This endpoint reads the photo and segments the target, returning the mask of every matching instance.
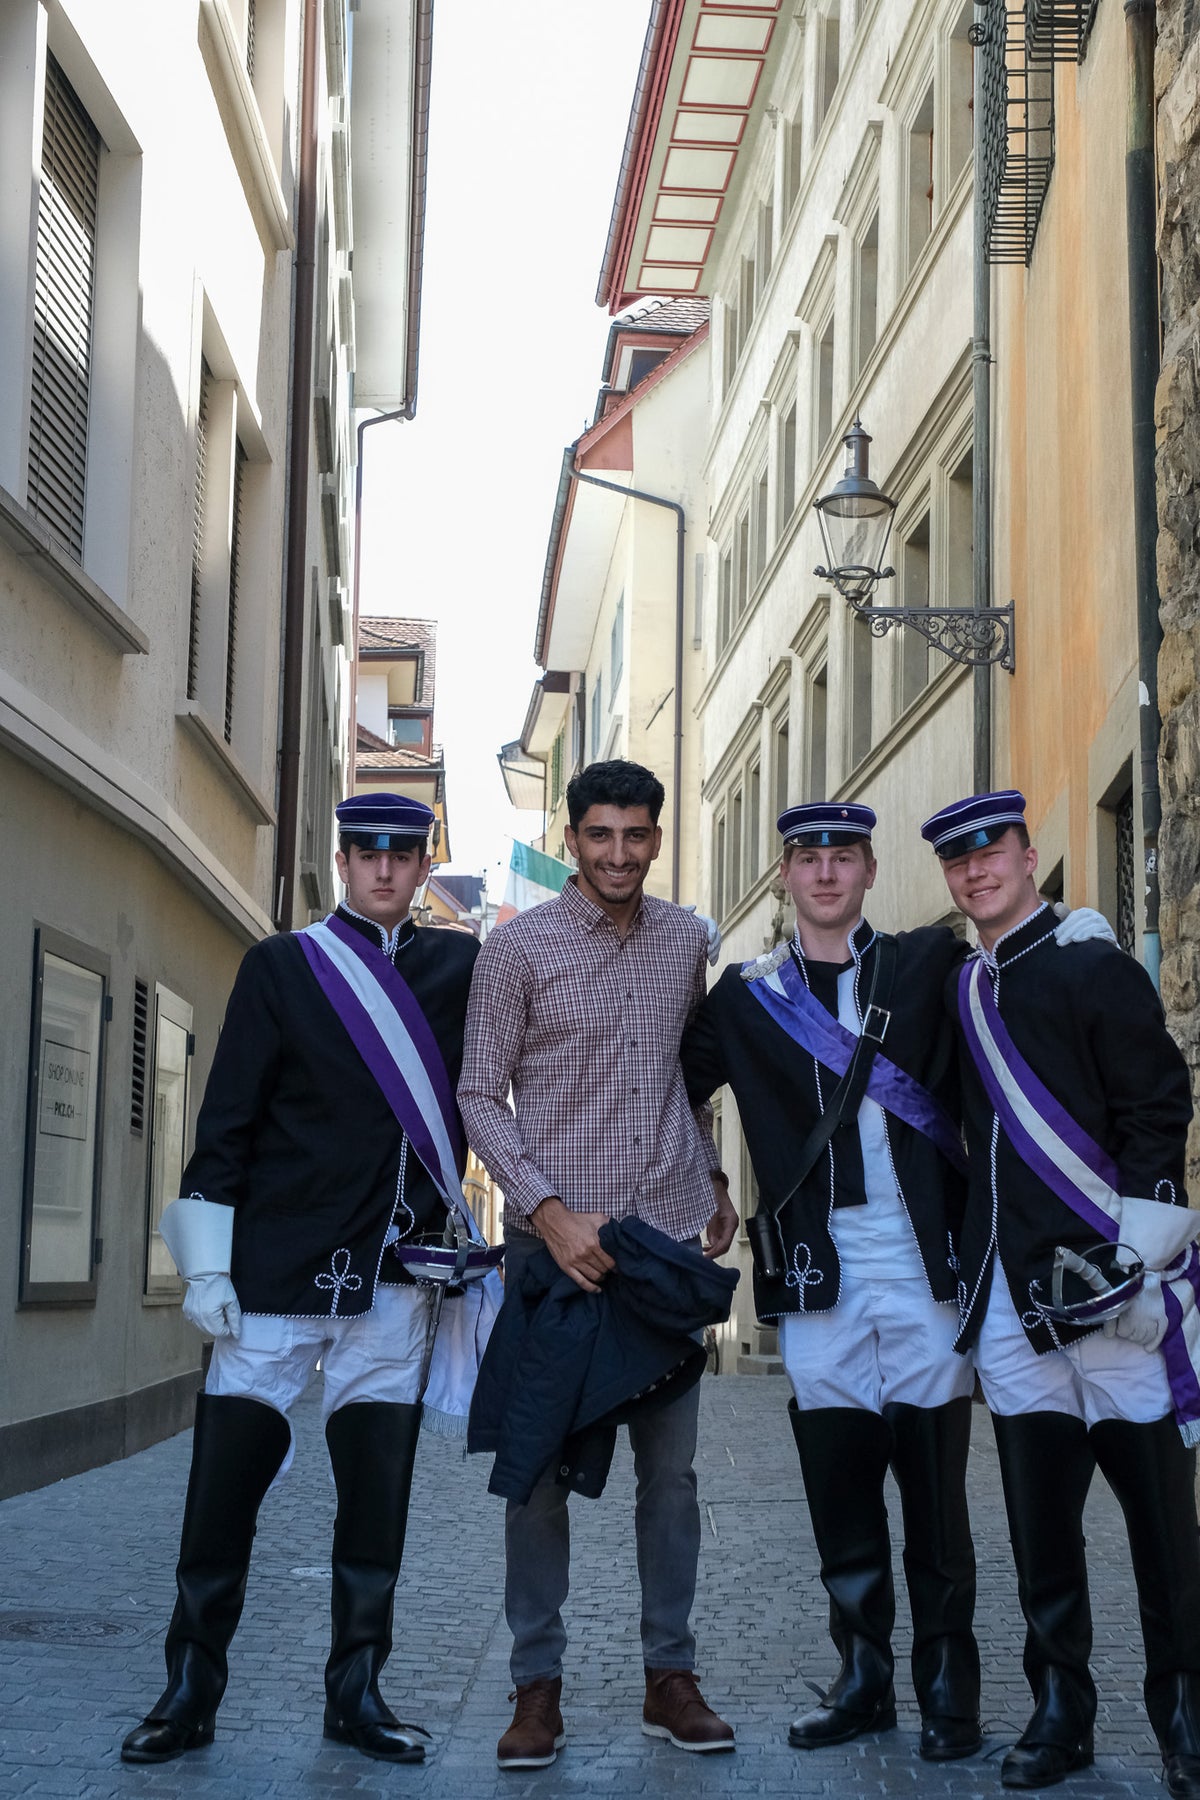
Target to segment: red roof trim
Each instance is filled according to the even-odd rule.
[[[626,303],[620,292],[620,272],[627,267],[650,162],[686,0],[655,0],[630,122],[597,302],[615,313]]]
[[[583,467],[583,459],[650,390],[669,375],[682,361],[709,339],[710,325],[706,322],[657,365],[602,418],[580,436],[575,445],[575,467]]]

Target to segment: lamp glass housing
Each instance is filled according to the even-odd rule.
[[[866,598],[883,573],[884,559],[897,502],[882,493],[869,478],[849,472],[830,494],[817,500],[816,505],[829,571],[846,597]]]

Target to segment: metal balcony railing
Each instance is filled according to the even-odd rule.
[[[1079,62],[1083,60],[1095,16],[1097,0],[1025,0],[1025,36],[1030,64],[1045,66],[1059,62]]]
[[[989,263],[1029,263],[1054,160],[1054,67],[1032,62],[1027,49],[1025,12],[989,5],[985,22],[972,27],[972,40],[981,58],[981,154],[980,202],[984,209],[986,254]]]

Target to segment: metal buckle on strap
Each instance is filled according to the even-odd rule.
[[[877,1043],[882,1043],[891,1020],[891,1011],[871,1003],[867,1008],[863,1022],[861,1035]]]

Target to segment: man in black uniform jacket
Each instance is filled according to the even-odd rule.
[[[956,801],[921,828],[941,858],[951,897],[978,929],[979,956],[952,977],[945,997],[962,1036],[963,1111],[970,1167],[967,1207],[961,1242],[961,1350],[972,1352],[993,1418],[1026,1633],[1024,1665],[1035,1709],[1000,1773],[1006,1788],[1041,1788],[1092,1762],[1096,1693],[1088,1666],[1092,1634],[1082,1518],[1086,1495],[1097,1463],[1115,1492],[1126,1519],[1146,1652],[1145,1700],[1163,1757],[1165,1786],[1176,1800],[1200,1798],[1200,1573],[1192,1450],[1199,1428],[1196,1375],[1177,1323],[1183,1305],[1194,1306],[1194,1283],[1172,1277],[1194,1259],[1198,1219],[1185,1210],[1185,1138],[1192,1110],[1188,1069],[1167,1031],[1155,989],[1139,963],[1108,942],[1080,943],[1064,955],[1053,949],[1053,920],[1036,887],[1022,794],[1010,790]],[[1104,1257],[1118,1237],[1151,1269],[1140,1289]],[[1076,1300],[1054,1277],[1055,1261],[1085,1279]]]
[[[183,1312],[215,1341],[205,1389],[199,1396],[177,1581],[178,1599],[166,1641],[167,1689],[122,1745],[124,1761],[159,1763],[210,1742],[227,1675],[226,1654],[240,1615],[257,1515],[266,1492],[291,1457],[288,1412],[322,1359],[327,1442],[338,1494],[332,1563],[332,1647],[326,1670],[325,1734],[382,1761],[420,1761],[420,1731],[401,1726],[380,1696],[377,1678],[391,1648],[393,1596],[401,1560],[427,1356],[430,1289],[414,1284],[399,1255],[417,1236],[442,1232],[461,1167],[461,1136],[452,1096],[461,1062],[463,1024],[477,940],[463,933],[416,929],[409,909],[430,869],[426,843],[434,815],[419,802],[393,795],[360,795],[339,804],[339,868],[347,899],[322,926],[261,941],[242,960],[216,1049],[180,1198],[165,1210],[162,1232],[188,1285]],[[412,1114],[415,1143],[364,1057],[361,1022],[336,970],[340,962],[348,981],[391,996],[398,984],[430,1086],[444,1092],[440,1162],[418,1115]],[[484,1304],[476,1286],[447,1303],[436,1353],[441,1358],[453,1309]]]
[[[782,813],[783,879],[796,905],[796,935],[774,953],[723,974],[683,1039],[682,1062],[694,1103],[727,1082],[733,1089],[760,1192],[760,1211],[779,1209],[783,1256],[777,1279],[754,1270],[757,1316],[780,1323],[781,1352],[795,1393],[788,1405],[842,1666],[822,1704],[793,1723],[788,1739],[796,1748],[817,1749],[896,1724],[891,1640],[895,1605],[884,1479],[890,1463],[899,1480],[904,1516],[904,1563],[914,1623],[912,1674],[922,1718],[920,1753],[928,1760],[958,1759],[979,1748],[979,1657],[972,1630],[976,1572],[964,1488],[973,1376],[954,1354],[956,1274],[953,1243],[963,1200],[963,1180],[944,1152],[962,1155],[945,1109],[958,1107],[952,1036],[941,1010],[941,988],[964,948],[948,928],[924,928],[899,937],[893,991],[878,1002],[892,1014],[879,1053],[929,1091],[929,1108],[943,1113],[944,1146],[868,1094],[835,1131],[796,1191],[801,1149],[829,1106],[839,1075],[813,1046],[797,1004],[817,1002],[829,1027],[859,1038],[880,944],[861,910],[877,869],[869,838],[876,816],[864,805],[813,803]]]
[[[760,1213],[779,1211],[781,1271],[771,1279],[754,1269],[758,1318],[779,1322],[781,1351],[795,1393],[789,1408],[842,1667],[822,1703],[792,1724],[789,1742],[814,1750],[896,1723],[891,1639],[895,1605],[884,1479],[890,1463],[901,1491],[904,1567],[913,1621],[912,1678],[922,1717],[920,1754],[933,1762],[965,1757],[979,1748],[979,1657],[972,1630],[976,1570],[964,1492],[974,1371],[956,1354],[958,1270],[955,1244],[964,1198],[954,1038],[941,1003],[947,973],[961,962],[966,947],[947,927],[924,927],[898,936],[890,994],[874,989],[881,941],[861,912],[877,870],[870,839],[876,816],[866,805],[819,802],[788,808],[778,820],[785,847],[781,874],[796,907],[796,936],[766,956],[724,973],[684,1036],[681,1057],[694,1104],[727,1082],[733,1090],[760,1192]],[[806,1143],[832,1107],[838,1083],[869,1017],[886,1021],[865,1096],[850,1106],[797,1188]],[[1060,927],[1064,940],[1108,926],[1083,910]]]

